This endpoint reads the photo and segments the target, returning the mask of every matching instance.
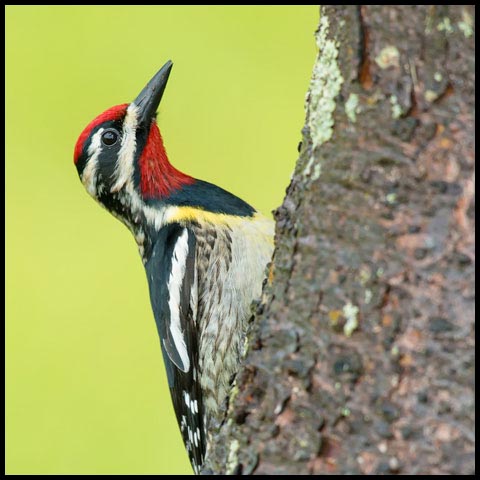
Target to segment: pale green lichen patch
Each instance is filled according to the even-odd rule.
[[[433,26],[433,18],[431,15],[427,15],[426,19],[425,20],[425,34],[429,34],[432,32]]]
[[[398,50],[395,46],[390,45],[383,48],[377,57],[375,57],[375,61],[381,69],[385,69],[389,67],[399,67],[399,60],[400,54]]]
[[[349,338],[356,329],[357,329],[358,325],[358,315],[359,309],[357,306],[353,305],[349,301],[343,308],[343,315],[346,320],[345,326],[344,324],[343,330],[344,334]]]
[[[443,78],[442,74],[439,72],[435,72],[434,75],[434,80],[438,82],[441,82]]]
[[[238,440],[234,439],[231,443],[227,461],[226,470],[226,474],[229,475],[233,474],[238,464],[238,453],[240,446]]]
[[[364,295],[364,300],[365,304],[369,304],[371,300],[373,295],[371,290],[370,289],[366,289]]]
[[[425,98],[428,102],[432,102],[434,101],[438,98],[439,94],[437,92],[430,90],[426,90],[424,96],[425,94]]]
[[[366,284],[371,277],[371,272],[369,267],[367,266],[362,266],[359,273],[360,282],[362,286],[366,285]]]
[[[326,142],[332,137],[334,124],[333,113],[336,107],[335,99],[340,92],[341,85],[343,84],[343,78],[337,62],[338,52],[338,45],[336,40],[329,38],[329,21],[327,15],[321,15],[319,28],[316,34],[316,41],[319,51],[317,59],[314,67],[309,90],[307,97],[307,123],[309,127],[313,146],[314,148],[321,145]]]
[[[473,33],[473,20],[470,14],[464,9],[462,9],[462,20],[458,22],[458,26],[466,38],[472,37]]]
[[[321,171],[321,165],[317,162],[316,164],[315,161],[315,157],[311,156],[304,170],[304,175],[310,177],[312,181],[314,181],[318,179],[320,175]],[[313,168],[313,173],[312,170],[312,166]]]
[[[439,31],[443,31],[447,34],[449,34],[453,33],[454,29],[453,28],[450,20],[448,17],[444,17],[441,22],[437,25],[437,30]]]
[[[316,180],[319,178],[321,171],[321,167],[319,163],[316,163],[314,167],[313,173],[311,176],[312,180]]]
[[[348,407],[344,407],[341,412],[342,414],[342,416],[346,417],[350,416],[351,412],[349,408]]]
[[[359,98],[357,94],[351,93],[345,105],[345,110],[348,117],[352,123],[356,123],[356,116],[358,112],[358,108]]]
[[[386,195],[386,200],[389,205],[390,203],[390,205],[395,203],[397,199],[397,197],[396,193],[390,193]]]
[[[232,407],[237,396],[238,396],[239,390],[238,386],[235,379],[233,386],[230,391],[229,398],[229,406]]]
[[[396,95],[392,95],[390,98],[391,109],[392,111],[392,116],[394,119],[398,119],[402,115],[402,111],[401,107],[398,102]]]

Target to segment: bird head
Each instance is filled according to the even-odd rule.
[[[132,229],[132,225],[141,221],[142,213],[154,203],[159,204],[184,185],[193,183],[194,179],[180,172],[169,163],[160,132],[156,122],[156,113],[164,92],[173,64],[169,60],[150,80],[133,102],[112,107],[100,114],[87,125],[77,140],[74,152],[74,160],[80,179],[91,196]]]

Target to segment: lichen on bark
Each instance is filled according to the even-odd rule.
[[[329,16],[323,15],[321,9],[319,26],[316,35],[316,42],[318,49],[318,56],[314,66],[308,94],[306,98],[307,123],[310,129],[310,133],[312,142],[314,148],[321,145],[330,139],[332,135],[334,122],[333,115],[336,105],[336,98],[340,92],[343,79],[337,60],[338,54],[338,43],[336,39],[330,38],[329,29]]]

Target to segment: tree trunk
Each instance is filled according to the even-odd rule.
[[[474,474],[474,30],[475,6],[326,6],[321,8],[316,40],[319,49],[306,102],[306,119],[300,156],[283,204],[276,212],[276,248],[263,294],[249,336],[244,364],[231,394],[226,420],[216,433],[207,468],[216,473],[267,474],[366,474],[378,473],[427,474]]]

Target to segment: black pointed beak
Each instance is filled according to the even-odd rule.
[[[151,121],[155,116],[166,86],[173,63],[169,59],[147,84],[132,103],[137,106],[138,110],[137,117],[139,125],[150,126]]]

